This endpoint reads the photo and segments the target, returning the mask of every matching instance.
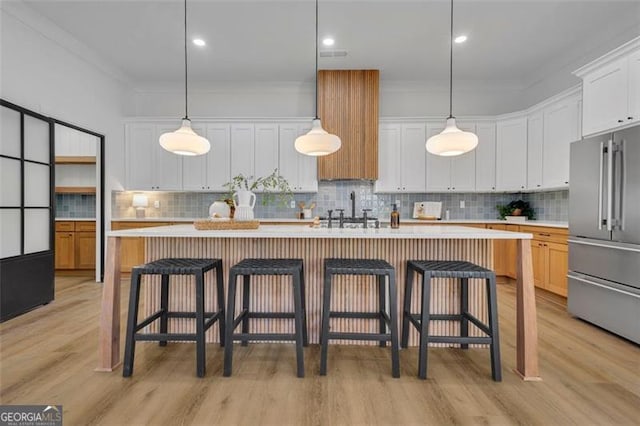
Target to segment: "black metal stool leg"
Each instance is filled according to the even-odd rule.
[[[405,276],[405,290],[403,308],[403,313],[402,333],[401,346],[406,349],[408,345],[409,331],[409,325],[410,327],[409,317],[411,314],[411,301],[413,284],[414,270],[407,264]]]
[[[460,312],[461,316],[460,329],[460,337],[468,337],[468,285],[468,278],[460,278]],[[462,342],[461,347],[463,349],[468,349],[468,344]]]
[[[304,271],[304,267],[302,265],[300,272],[300,280],[301,286],[300,284],[302,302],[303,322],[303,343],[305,347],[309,345],[308,336],[307,316],[306,303],[306,288]]]
[[[235,307],[236,287],[237,275],[231,270],[229,274],[228,291],[228,299],[226,315],[227,315],[225,327],[225,341],[226,339],[224,350],[224,368],[223,375],[228,378],[232,373],[233,339]]]
[[[135,335],[137,326],[137,322],[141,276],[135,269],[132,272],[129,302],[129,306],[125,344],[125,350],[123,370],[123,377],[129,377],[133,374],[133,369],[135,353]]]
[[[386,303],[386,296],[385,275],[377,275],[378,285],[379,307],[380,320],[379,318],[379,334],[386,334],[386,321],[383,312],[387,312]],[[386,347],[386,341],[384,340],[379,340],[379,347]]]
[[[327,361],[328,343],[330,311],[331,287],[331,279],[332,277],[325,268],[324,273],[323,307],[322,312],[321,346],[321,352],[320,375],[326,375],[327,369]]]
[[[206,369],[205,343],[204,320],[204,276],[204,272],[195,273],[195,282],[196,304],[195,308],[196,312],[195,318],[196,324],[195,330],[196,336],[197,377],[204,377]]]
[[[491,340],[490,349],[491,357],[492,377],[494,381],[501,382],[501,363],[500,354],[499,331],[498,323],[497,300],[497,293],[495,275],[486,280],[489,312],[489,327],[491,334]]]
[[[168,331],[168,316],[167,314],[169,310],[168,304],[169,282],[170,278],[168,274],[163,274],[161,278],[161,306],[162,314],[160,318],[160,334],[166,334]],[[159,346],[167,346],[167,341],[165,340],[159,340]]]
[[[297,376],[301,378],[304,377],[303,333],[303,317],[302,296],[300,275],[296,273],[292,274],[294,302],[294,310],[295,332],[297,367]]]
[[[224,348],[225,340],[225,307],[224,286],[222,265],[221,261],[216,267],[216,279],[217,295],[218,315],[218,319],[220,346]]]
[[[419,354],[419,361],[418,376],[422,379],[426,379],[427,365],[427,352],[429,328],[430,308],[430,276],[423,273],[422,299],[420,333]]]
[[[395,272],[390,272],[388,276],[389,288],[389,312],[390,324],[391,344],[392,366],[392,376],[395,378],[400,378],[399,357],[397,309],[397,296]]]
[[[243,294],[242,298],[243,304],[243,313],[246,313],[242,321],[242,333],[245,334],[249,333],[249,316],[248,316],[250,304],[250,283],[251,275],[243,275]],[[242,339],[241,346],[248,346],[248,339]]]

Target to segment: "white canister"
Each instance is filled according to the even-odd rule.
[[[312,209],[308,209],[307,208],[303,209],[303,217],[304,219],[308,219],[312,218]]]

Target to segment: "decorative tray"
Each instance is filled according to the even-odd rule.
[[[198,230],[232,230],[253,229],[257,229],[261,223],[257,220],[244,221],[228,220],[219,220],[203,219],[194,221],[194,227]]]

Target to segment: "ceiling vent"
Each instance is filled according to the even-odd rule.
[[[327,50],[321,50],[319,55],[321,56],[319,57],[343,57],[347,56],[347,51],[343,49],[329,49]]]

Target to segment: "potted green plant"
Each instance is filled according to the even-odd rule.
[[[250,201],[251,195],[246,194],[256,191],[262,191],[262,204],[267,205],[275,201],[282,206],[287,206],[293,199],[293,194],[287,180],[278,173],[277,167],[270,175],[262,177],[246,176],[242,174],[235,176],[228,182],[222,185],[229,191],[225,196],[226,199],[233,199],[235,193],[243,199],[243,204]]]
[[[531,207],[529,203],[522,200],[515,200],[506,205],[496,205],[499,215],[499,219],[505,220],[509,218],[518,217],[526,218],[530,220],[535,220],[535,211]]]

